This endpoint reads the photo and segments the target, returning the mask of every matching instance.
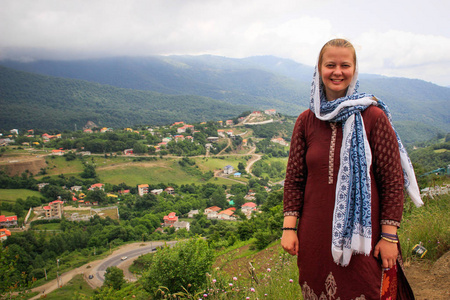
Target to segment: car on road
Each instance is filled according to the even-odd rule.
[[[127,259],[129,257],[125,256],[124,256],[120,259],[123,261]]]
[[[94,276],[93,275],[89,275],[89,279],[93,279]]]

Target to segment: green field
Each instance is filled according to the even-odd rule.
[[[62,174],[69,175],[77,175],[83,171],[83,166],[81,160],[77,159],[70,161],[66,161],[65,157],[57,156],[50,156],[46,158],[47,166],[47,175],[51,176],[52,175],[58,175]]]
[[[24,201],[27,197],[31,196],[42,197],[42,196],[39,192],[25,189],[0,189],[0,202],[14,202],[19,198],[23,199]]]

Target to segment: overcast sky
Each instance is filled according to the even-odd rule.
[[[158,0],[0,0],[0,59],[75,59],[108,56],[133,56],[187,54],[195,55],[208,54],[239,58],[257,55],[273,55],[294,60],[300,63],[313,66],[322,45],[331,38],[342,37],[349,39],[356,47],[360,64],[360,72],[421,79],[445,86],[450,86],[450,0],[379,0],[375,1],[353,0]]]

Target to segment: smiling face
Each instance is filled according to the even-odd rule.
[[[346,96],[347,89],[351,82],[355,71],[355,55],[351,48],[331,46],[325,49],[319,66],[319,70],[325,89],[326,96],[328,101],[334,100],[338,98]]]

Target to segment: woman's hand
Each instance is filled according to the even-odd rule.
[[[395,266],[398,255],[398,244],[387,241],[383,239],[380,239],[380,240],[375,247],[374,251],[374,255],[376,258],[381,257],[382,267],[385,268],[391,268]]]
[[[281,240],[281,245],[283,249],[287,252],[292,255],[297,255],[299,248],[299,243],[296,231],[290,230],[284,230],[283,233]]]

